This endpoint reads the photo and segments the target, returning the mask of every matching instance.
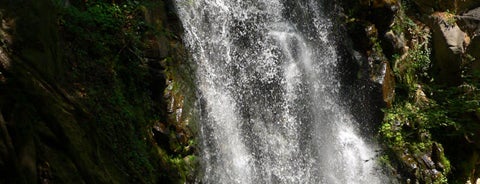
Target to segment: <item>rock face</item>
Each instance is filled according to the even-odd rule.
[[[32,1],[0,1],[0,98],[0,183],[184,183],[195,179],[195,142],[189,124],[193,124],[191,108],[194,96],[190,89],[189,76],[178,71],[189,72],[185,51],[178,36],[181,32],[174,14],[169,7],[171,3],[161,0],[141,1],[115,1],[118,3],[71,0],[64,6],[50,0]],[[174,108],[168,109],[167,104]]]
[[[344,12],[348,12],[354,16],[345,15],[344,20],[346,23],[345,27],[347,35],[342,35],[342,37],[349,37],[349,39],[345,39],[339,42],[346,41],[347,53],[352,60],[345,64],[344,73],[351,76],[345,77],[343,86],[349,86],[350,89],[345,89],[349,94],[356,94],[354,100],[360,100],[351,105],[352,111],[360,117],[366,118],[365,114],[370,114],[374,117],[367,120],[363,119],[356,120],[365,124],[374,125],[380,122],[382,118],[379,109],[385,106],[390,106],[395,96],[395,91],[394,87],[395,81],[390,65],[387,60],[388,55],[379,50],[371,49],[374,48],[380,48],[380,44],[376,41],[383,39],[388,40],[382,36],[388,31],[389,24],[393,21],[393,13],[398,7],[398,1],[394,0],[381,0],[369,1],[345,0],[341,2]],[[389,53],[398,48],[392,43],[389,47]],[[366,127],[364,131],[370,133],[376,128]],[[380,14],[385,16],[375,16]],[[397,39],[392,37],[388,39]],[[389,44],[386,40],[385,44]],[[354,72],[350,74],[347,72]]]
[[[368,63],[368,67],[360,70],[367,70],[372,81],[382,84],[382,98],[386,105],[384,119],[379,131],[385,150],[384,161],[401,182],[411,183],[473,183],[479,176],[479,141],[478,130],[479,94],[480,66],[479,62],[480,54],[480,0],[430,0],[394,1],[363,1],[343,0],[346,26],[353,41],[356,59],[360,63]],[[365,75],[365,71],[361,71],[359,76]],[[391,64],[391,71],[385,63]]]

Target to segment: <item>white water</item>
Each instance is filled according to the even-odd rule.
[[[330,184],[359,183],[384,183],[381,171],[376,168],[374,147],[357,134],[357,124],[346,109],[340,105],[339,91],[340,87],[337,68],[337,55],[334,42],[329,39],[331,23],[322,12],[320,0],[176,0],[178,13],[185,29],[184,40],[192,53],[197,69],[196,75],[198,88],[201,95],[201,119],[200,126],[203,174],[199,180],[204,183],[239,183],[243,184],[272,183],[326,183]]]

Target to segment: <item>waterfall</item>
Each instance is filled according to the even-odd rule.
[[[331,38],[332,23],[324,13],[320,0],[176,0],[177,11],[185,29],[184,41],[191,52],[196,65],[197,86],[200,96],[200,142],[203,172],[199,180],[203,183],[239,183],[243,184],[270,183],[325,183],[329,184],[358,183],[386,183],[376,163],[374,147],[358,134],[358,125],[346,108],[341,106],[342,100],[339,96],[340,87],[337,64],[338,58],[335,43]]]

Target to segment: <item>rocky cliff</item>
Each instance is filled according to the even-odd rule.
[[[195,129],[195,96],[192,69],[180,37],[182,30],[170,0],[97,0],[49,0],[21,1],[7,0],[0,3],[0,183],[178,183],[193,182],[197,173]],[[350,83],[352,76],[378,87],[362,95],[378,95],[384,105],[382,124],[374,128],[385,150],[380,157],[388,172],[402,183],[473,183],[479,178],[480,150],[480,90],[480,0],[342,0],[339,7],[334,3],[328,4],[333,9],[340,9],[340,20],[349,36],[344,49],[352,63],[342,63],[349,73],[344,85],[359,85]],[[370,99],[363,99],[372,105],[358,113],[372,112],[376,103]],[[351,104],[360,110],[365,105],[354,105],[362,99]]]
[[[479,158],[478,134],[480,118],[479,113],[479,55],[480,1],[470,0],[450,0],[446,1],[430,0],[375,0],[371,1],[357,0],[342,0],[342,20],[353,42],[351,54],[360,65],[367,66],[370,80],[379,83],[385,106],[383,123],[378,127],[379,139],[386,151],[380,158],[392,175],[397,176],[401,183],[456,183],[475,182],[479,176],[478,168]]]
[[[192,135],[193,107],[195,99],[187,56],[179,37],[182,31],[171,2],[160,0],[130,1],[86,1],[74,0],[58,1],[54,0],[14,1],[0,1],[0,131],[0,183],[182,183],[194,179],[197,161],[194,135]]]

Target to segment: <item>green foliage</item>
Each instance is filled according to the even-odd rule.
[[[455,11],[447,10],[446,12],[445,19],[447,24],[452,25],[452,26],[456,24],[456,19],[455,17],[456,13]]]
[[[458,127],[457,119],[451,117],[451,113],[450,109],[446,108],[444,102],[440,100],[436,101],[432,94],[439,93],[431,87],[433,80],[429,72],[432,66],[430,43],[430,33],[420,25],[414,22],[411,18],[406,15],[407,8],[411,8],[406,0],[395,17],[391,28],[395,34],[406,38],[409,49],[405,54],[393,56],[393,69],[396,80],[396,100],[391,108],[384,110],[385,114],[384,120],[379,131],[381,137],[387,147],[392,153],[388,155],[390,164],[395,163],[404,163],[408,165],[408,157],[414,157],[414,162],[424,155],[432,154],[433,145],[441,146],[436,139],[436,132],[441,129],[446,129]],[[443,170],[441,176],[437,178],[431,178],[421,172],[417,172],[412,170],[405,172],[409,172],[425,182],[438,183],[447,183],[447,176],[451,170],[449,161],[441,151],[439,161],[443,166]],[[415,164],[424,169],[429,169],[420,162]]]
[[[475,130],[478,130],[479,126],[477,124],[478,118],[474,115],[479,112],[480,104],[480,92],[478,82],[473,81],[471,82],[466,82],[460,86],[456,87],[432,87],[432,91],[435,92],[432,98],[438,99],[438,101],[441,101],[440,105],[444,110],[450,120],[455,122],[454,126],[457,131],[456,134],[466,134],[464,135],[476,134]]]
[[[384,110],[385,114],[384,122],[381,127],[380,133],[385,139],[390,147],[395,149],[397,148],[401,148],[410,143],[405,141],[420,140],[419,144],[414,146],[421,150],[425,150],[425,143],[429,145],[429,137],[428,132],[432,129],[449,126],[453,126],[455,122],[448,118],[446,110],[442,109],[442,107],[432,102],[429,104],[423,107],[404,101],[403,103],[397,103],[391,108]],[[421,142],[426,141],[428,142]]]
[[[394,33],[399,35],[401,34],[408,33],[417,29],[417,26],[414,21],[407,16],[406,16],[403,11],[399,11],[401,12],[394,16],[394,22],[391,28],[394,32]],[[404,32],[407,31],[409,32]]]
[[[143,18],[148,8],[160,8],[156,5],[130,0],[126,0],[116,4],[105,1],[89,1],[77,7],[71,6],[63,8],[59,22],[63,36],[66,60],[70,65],[72,76],[70,82],[77,85],[74,90],[93,116],[89,123],[100,137],[102,147],[114,153],[111,157],[116,166],[130,179],[129,183],[183,183],[187,180],[192,178],[197,162],[192,155],[195,148],[195,141],[180,142],[176,131],[187,131],[170,123],[172,113],[168,113],[163,100],[170,100],[181,104],[180,97],[187,92],[183,88],[184,77],[189,75],[190,70],[184,69],[175,58],[182,57],[180,52],[176,55],[167,57],[162,63],[162,68],[149,68],[144,51],[150,40],[158,36],[163,36],[171,40],[176,38],[170,31],[165,29],[160,25],[148,25]],[[176,100],[162,99],[163,94],[151,94],[156,90],[167,86],[156,86],[152,81],[165,80],[153,71],[161,70],[162,74],[169,80],[172,93],[168,95]],[[153,124],[165,124],[165,128],[171,130],[166,135],[168,143],[158,143],[152,132]],[[186,97],[185,104],[195,102]],[[189,107],[183,107],[183,112],[189,112]],[[163,22],[168,17],[161,17]]]
[[[406,89],[407,93],[405,96],[398,95],[393,107],[385,110],[385,118],[380,130],[380,134],[385,142],[387,147],[398,152],[402,152],[406,150],[413,155],[420,155],[423,153],[429,153],[433,142],[437,142],[455,137],[474,136],[478,133],[475,131],[480,128],[478,124],[478,117],[474,115],[479,112],[480,102],[480,89],[478,83],[472,75],[465,75],[463,84],[459,86],[449,87],[436,85],[428,80],[429,60],[427,55],[419,49],[414,49],[405,56],[402,65],[396,65],[404,68],[397,68],[396,74],[399,83],[398,87]],[[450,162],[445,155],[441,154],[439,162],[444,166],[443,176],[432,183],[447,183],[446,177],[451,170]],[[408,59],[420,61],[424,62],[412,63],[408,63]],[[423,75],[420,71],[426,72]],[[441,146],[438,142],[437,145]]]
[[[392,57],[394,63],[392,64],[394,73],[398,82],[397,87],[402,88],[410,97],[414,97],[411,94],[415,93],[419,85],[423,83],[423,81],[429,81],[429,73],[432,63],[430,57],[431,53],[430,44],[431,37],[429,31],[416,24],[411,18],[407,16],[406,11],[409,6],[408,1],[402,2],[402,5],[395,16],[391,28],[393,30],[394,34],[406,38],[406,40],[411,40],[408,43],[409,48],[407,52],[402,55],[395,55]]]
[[[407,102],[400,104],[395,104],[392,108],[385,110],[385,118],[380,130],[380,134],[385,144],[393,153],[390,155],[395,161],[389,159],[384,161],[387,166],[396,163],[409,164],[409,162],[417,162],[409,160],[408,157],[399,155],[411,155],[418,160],[423,155],[428,155],[432,153],[432,148],[434,143],[440,145],[439,143],[436,143],[431,134],[434,130],[443,127],[451,126],[455,123],[447,118],[446,111],[440,110],[438,106],[434,104],[422,108]],[[443,165],[443,170],[440,177],[432,181],[432,183],[447,183],[447,179],[446,177],[450,171],[450,163],[443,153],[442,151],[439,156],[440,158],[439,162]],[[427,178],[430,176],[423,176],[423,174],[416,174],[416,177],[421,178]],[[414,163],[421,166],[424,163]],[[424,165],[421,169],[428,169]],[[386,155],[384,157],[388,158],[390,156]]]
[[[377,36],[372,36],[370,39],[371,43],[373,43],[373,47],[372,48],[374,52],[375,53],[379,55],[383,55],[383,48],[381,46],[380,41],[379,41]]]
[[[417,86],[416,84],[420,82],[419,79],[427,79],[429,75],[428,73],[431,67],[431,62],[430,57],[431,53],[430,44],[430,34],[418,26],[409,18],[404,15],[405,17],[400,18],[396,17],[392,28],[396,34],[401,35],[406,34],[408,38],[413,39],[417,42],[412,42],[408,51],[405,55],[393,57],[395,62],[393,70],[396,76],[400,81],[400,83],[410,91],[415,90]]]
[[[114,4],[103,1],[88,1],[83,8],[70,6],[63,8],[59,23],[64,41],[65,53],[65,59],[70,65],[72,75],[71,83],[77,84],[77,88],[73,90],[78,92],[84,104],[89,110],[93,117],[87,122],[100,137],[102,147],[112,153],[111,157],[123,174],[128,176],[131,183],[153,183],[158,176],[157,163],[151,161],[156,159],[152,156],[151,145],[146,138],[150,132],[151,123],[158,120],[150,97],[149,82],[150,77],[143,54],[144,45],[141,41],[148,27],[145,23],[139,11],[140,4],[136,1],[124,1],[118,4]]]
[[[393,56],[393,69],[396,79],[396,100],[391,108],[384,110],[385,114],[384,121],[380,128],[379,133],[386,146],[392,153],[386,156],[390,159],[383,159],[391,164],[406,162],[405,158],[399,155],[407,154],[415,157],[426,154],[432,154],[433,147],[440,147],[442,153],[437,153],[438,160],[443,166],[442,176],[431,181],[433,183],[447,183],[447,177],[451,170],[450,160],[444,155],[442,146],[440,142],[447,144],[446,146],[454,148],[458,146],[449,144],[469,144],[448,141],[451,139],[456,140],[462,140],[469,137],[477,136],[479,127],[478,123],[480,116],[480,87],[478,81],[479,77],[466,65],[462,72],[463,84],[456,86],[443,86],[435,83],[429,71],[432,66],[430,44],[430,33],[423,28],[421,23],[417,24],[405,14],[407,5],[403,4],[396,16],[391,28],[396,35],[404,36],[408,42],[409,49],[405,54]],[[447,23],[455,24],[454,12],[446,12]],[[449,156],[464,155],[454,150],[450,150]],[[475,59],[467,55],[464,59],[468,63]],[[416,177],[425,177],[416,173]],[[462,158],[455,161],[462,162]],[[456,162],[457,167],[462,165]]]
[[[80,9],[74,6],[70,6],[64,9],[60,24],[68,34],[70,40],[75,41],[80,44],[80,48],[90,53],[88,54],[104,55],[109,52],[119,52],[126,48],[124,46],[132,44],[139,45],[142,32],[147,27],[144,21],[139,16],[139,5],[137,1],[127,1],[123,4],[112,4],[99,1],[89,1],[86,5],[85,9]]]

